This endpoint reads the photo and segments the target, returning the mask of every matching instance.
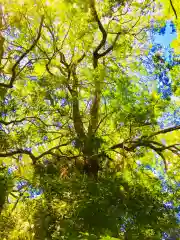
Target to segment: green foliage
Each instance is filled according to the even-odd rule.
[[[179,204],[179,189],[176,184],[180,181],[179,168],[179,152],[180,126],[172,126],[161,130],[158,123],[165,112],[173,113],[179,109],[178,93],[179,67],[172,67],[170,72],[175,99],[162,99],[157,90],[157,86],[151,86],[149,73],[141,63],[141,57],[147,55],[150,48],[148,30],[151,26],[152,13],[157,24],[164,24],[167,6],[165,1],[164,9],[158,5],[158,1],[154,1],[90,0],[85,1],[81,0],[72,1],[62,0],[36,1],[22,0],[10,1],[2,0],[0,6],[0,68],[1,72],[0,85],[0,162],[2,166],[0,170],[0,239],[5,240],[74,240],[79,239],[83,240],[148,239],[161,239],[164,232],[171,236],[179,234],[179,225],[176,218]],[[159,63],[157,55],[153,63],[159,71],[167,66]],[[166,124],[167,119],[163,119],[161,123]]]

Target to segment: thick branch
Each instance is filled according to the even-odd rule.
[[[19,120],[14,120],[7,122],[3,120],[0,120],[0,124],[2,124],[6,126],[10,125],[11,124],[21,123],[22,122],[26,120],[26,118],[23,118]]]
[[[160,143],[159,142],[139,139],[139,140],[128,142],[129,143],[127,144],[131,146],[126,146],[126,142],[122,142],[118,144],[112,146],[109,150],[114,150],[118,148],[119,148],[123,149],[129,152],[134,152],[136,148],[141,147],[147,147],[155,151],[163,160],[165,168],[166,171],[167,169],[167,163],[165,158],[163,154],[163,151],[168,150],[179,156],[180,149],[176,146],[180,146],[178,144],[170,145],[171,146],[166,146]]]
[[[76,72],[77,65],[84,59],[85,55],[85,53],[82,54],[82,55],[76,62],[68,64],[63,53],[61,52],[59,52],[60,56],[60,61],[64,66],[68,74],[67,79],[67,86],[70,93],[73,99],[72,100],[72,105],[73,121],[74,127],[77,135],[80,140],[84,141],[84,140],[86,136],[84,130],[84,128],[81,115],[80,112],[79,106],[78,91],[78,78]],[[69,83],[71,76],[72,78],[72,87],[70,87]]]
[[[50,71],[49,66],[52,60],[55,55],[55,54],[54,52],[50,58],[49,58],[47,54],[48,60],[48,62],[46,64],[46,69],[48,73],[52,76],[54,76],[54,74]]]
[[[174,13],[176,17],[177,20],[178,18],[177,13],[174,7],[172,0],[170,0],[170,3]]]
[[[47,155],[51,154],[53,150],[59,149],[61,147],[65,146],[69,144],[69,142],[53,147],[45,152],[41,154],[37,157],[36,156],[36,160],[38,160],[46,155]]]
[[[9,152],[6,152],[0,153],[0,158],[5,157],[11,157],[17,154],[24,154],[28,155],[32,160],[34,166],[35,165],[37,161],[38,160],[46,155],[53,154],[52,151],[58,149],[63,146],[65,146],[69,144],[69,143],[70,142],[66,143],[53,147],[52,148],[48,150],[36,157],[37,156],[34,156],[32,152],[28,150],[22,149],[13,150]]]
[[[105,56],[111,51],[112,51],[120,35],[118,32],[111,46],[108,48],[102,53],[98,53],[105,45],[107,38],[107,33],[102,24],[98,16],[95,6],[95,2],[94,0],[90,0],[90,7],[92,11],[94,18],[98,24],[99,30],[100,30],[102,34],[102,38],[99,44],[96,48],[93,53],[93,65],[94,69],[96,69],[98,65],[98,59]],[[90,113],[91,117],[88,129],[88,134],[91,135],[92,135],[92,133],[96,131],[98,123],[98,114],[100,103],[100,98],[101,94],[100,85],[99,81],[97,80],[95,84],[95,91],[92,104]]]
[[[90,112],[90,115],[91,117],[88,129],[88,134],[90,135],[96,131],[98,124],[98,114],[100,103],[100,96],[101,92],[100,87],[100,83],[98,82],[96,82],[94,97]]]
[[[82,140],[86,139],[85,138],[85,135],[84,128],[81,115],[80,114],[79,104],[78,93],[77,86],[78,88],[78,79],[76,73],[76,68],[75,64],[72,68],[72,74],[73,80],[72,89],[69,89],[73,99],[72,108],[73,106],[73,121],[75,130],[78,137]]]
[[[96,48],[94,52],[94,56],[97,56],[98,52],[105,44],[107,38],[107,34],[106,31],[103,26],[98,16],[95,6],[95,0],[90,0],[90,7],[95,20],[97,22],[100,32],[101,30],[102,35],[102,39],[99,44]]]
[[[59,52],[60,57],[60,61],[67,69],[68,71],[70,64],[68,64],[63,53],[61,52]]]
[[[131,147],[127,147],[124,142],[123,142],[116,144],[109,148],[111,149],[108,150],[114,150],[118,148],[120,148],[130,152],[133,152],[135,150]]]
[[[37,164],[36,163],[37,158],[29,151],[24,149],[16,149],[18,150],[14,150],[9,152],[0,153],[0,158],[5,157],[11,157],[17,154],[25,154],[29,156],[32,160],[33,164]]]
[[[164,129],[154,133],[149,136],[143,136],[146,137],[150,138],[156,136],[160,134],[164,134],[170,132],[175,131],[180,129],[180,125],[176,126]]]
[[[8,88],[12,88],[13,86],[13,84],[18,74],[16,73],[16,69],[19,65],[22,60],[26,57],[29,52],[33,50],[33,49],[37,44],[41,36],[42,27],[44,19],[44,15],[43,17],[42,15],[41,20],[37,36],[36,38],[32,44],[19,58],[15,63],[12,68],[12,74],[11,79],[9,84],[0,83],[0,86]]]
[[[100,102],[100,96],[101,94],[100,85],[99,81],[96,81],[95,86],[95,90],[93,102],[91,108],[90,115],[91,113],[91,118],[88,129],[89,134],[92,134],[93,131],[96,131],[98,123],[98,114]],[[112,51],[120,35],[120,33],[118,33],[115,38],[111,46],[104,51],[103,53],[99,54],[97,53],[96,57],[94,54],[94,59],[93,63],[95,69],[96,68],[98,63],[98,59],[101,57],[105,56],[111,51]]]
[[[31,122],[33,120],[38,120],[39,121],[44,125],[48,127],[49,126],[57,126],[52,124],[50,125],[51,124],[47,124],[42,120],[40,119],[42,118],[36,117],[25,117],[23,118],[18,120],[14,120],[7,122],[3,120],[0,120],[0,124],[2,124],[6,126],[10,125],[11,124],[15,124],[20,123],[26,121]]]
[[[99,54],[98,55],[99,58],[105,56],[111,51],[112,51],[121,33],[119,33],[121,32],[117,33],[115,38],[111,46],[104,51],[103,53]]]
[[[155,151],[162,159],[164,163],[165,170],[167,171],[167,163],[165,158],[162,152],[166,149],[165,146],[164,146],[161,144],[157,142],[150,142],[152,141],[148,142],[147,141],[143,142],[136,142],[138,143],[134,145],[133,148],[136,148],[142,146],[147,147]],[[152,144],[155,144],[159,146],[159,145],[163,147],[159,148],[161,147],[156,147]],[[168,150],[168,147],[167,148]]]

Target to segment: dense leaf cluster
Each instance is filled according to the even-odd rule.
[[[162,35],[166,30],[166,10],[168,9],[166,0],[162,1],[164,6],[159,1],[119,0],[80,0],[70,1],[64,0],[34,1],[24,0],[8,1],[2,0],[0,4],[0,174],[0,240],[36,240],[115,239],[156,239],[169,238],[180,239],[178,216],[179,209],[180,127],[178,119],[169,126],[172,116],[178,116],[179,102],[179,63],[178,58],[168,63],[161,53],[159,48],[151,45],[150,34],[152,27]],[[171,22],[173,32],[179,30],[176,5],[170,1],[171,9],[170,16],[175,16],[176,20]],[[178,40],[172,43],[176,52],[179,45]],[[159,82],[167,91],[159,91]]]

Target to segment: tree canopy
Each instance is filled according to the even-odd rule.
[[[123,239],[180,239],[179,223],[180,149],[180,119],[179,112],[180,106],[179,89],[179,27],[180,9],[177,1],[127,0],[35,0],[5,0],[0,2],[0,206],[0,238],[4,240],[33,239],[39,240],[62,239],[100,239],[104,240]],[[163,33],[166,26],[168,20],[177,36],[170,46],[174,49],[171,62],[152,44],[152,31]]]

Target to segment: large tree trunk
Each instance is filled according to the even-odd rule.
[[[97,156],[98,149],[96,148],[95,150],[94,145],[92,142],[92,137],[90,136],[86,141],[84,145],[83,153],[84,157],[84,172],[90,177],[94,177],[92,178],[97,179],[98,175],[99,167],[99,160]]]

